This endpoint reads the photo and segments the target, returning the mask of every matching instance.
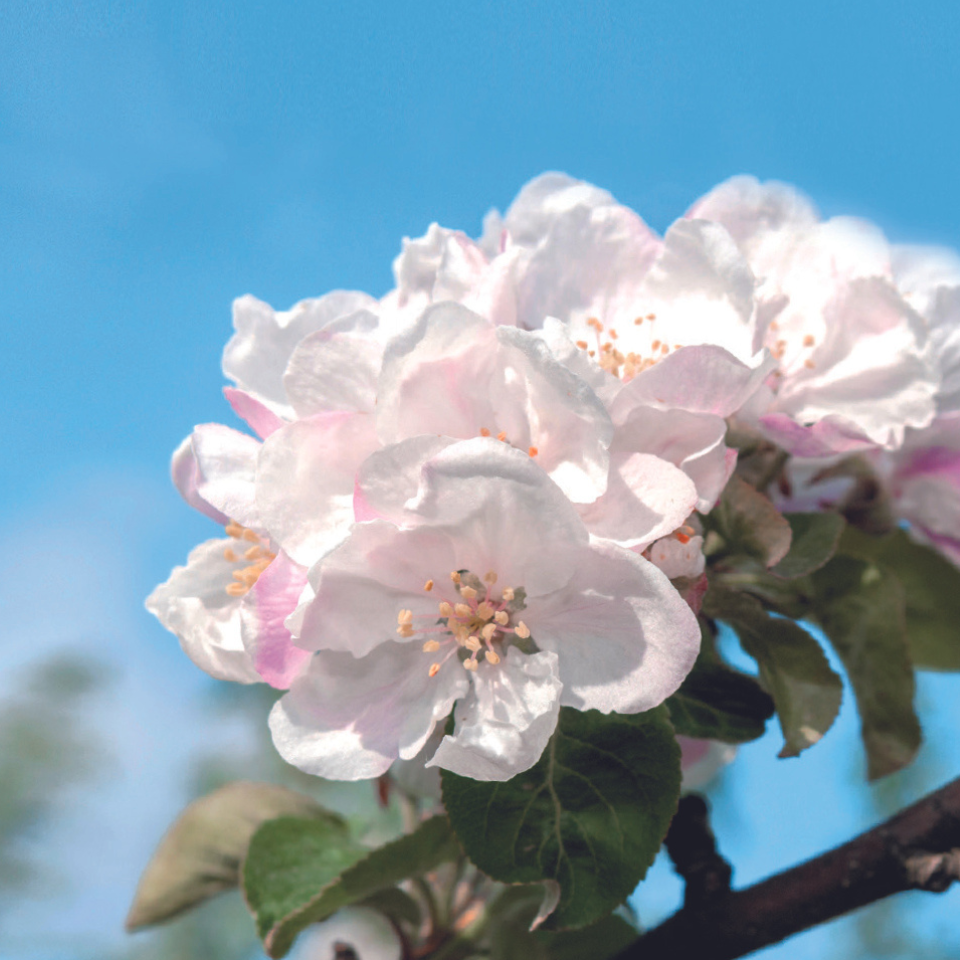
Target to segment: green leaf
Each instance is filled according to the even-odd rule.
[[[492,878],[510,883],[527,883],[549,879],[560,882],[560,903],[548,922],[555,927],[580,927],[595,922],[626,899],[651,865],[675,811],[680,787],[680,751],[663,707],[634,717],[562,708],[557,729],[537,765],[506,782],[481,782],[442,771],[443,801],[453,825],[470,859]]]
[[[960,671],[960,571],[934,548],[917,543],[901,528],[884,537],[870,536],[850,527],[841,541],[841,551],[864,560],[872,560],[895,574],[904,589],[907,639],[911,660],[916,668],[941,671]]]
[[[446,817],[439,816],[424,822],[416,831],[370,852],[321,823],[284,819],[265,824],[254,836],[242,871],[244,892],[269,957],[284,957],[298,933],[308,925],[326,919],[341,908],[363,900],[410,877],[420,875],[460,856],[460,850]]]
[[[770,695],[751,677],[718,663],[700,659],[684,681],[679,690],[666,701],[672,723],[677,733],[689,737],[718,740],[729,743],[741,743],[757,739],[765,733],[766,721],[773,715],[774,705]]]
[[[820,646],[810,634],[794,621],[770,616],[755,599],[744,594],[714,589],[708,595],[710,602],[709,614],[729,623],[737,633],[745,651],[757,661],[761,679],[773,698],[784,739],[779,757],[794,757],[821,739],[838,714],[842,696],[842,681],[830,666]]]
[[[790,525],[792,533],[790,549],[784,558],[771,569],[773,573],[784,579],[793,579],[807,575],[824,566],[835,553],[846,524],[844,518],[837,513],[822,512],[818,513],[788,513],[783,515]]]
[[[240,866],[254,832],[263,822],[284,815],[315,818],[333,829],[345,830],[344,822],[309,798],[286,788],[264,783],[238,781],[225,785],[212,793],[193,802],[184,810],[162,839],[141,878],[126,921],[127,930],[132,931],[167,920],[221,892],[238,885]]]
[[[716,542],[716,548],[709,551],[732,557],[747,557],[757,559],[766,567],[771,567],[781,561],[789,551],[791,543],[791,526],[769,499],[735,474],[730,479],[718,503],[704,520],[704,526],[713,533],[708,538],[708,548]]]
[[[638,930],[624,918],[616,914],[611,914],[591,926],[579,930],[565,931],[538,931],[534,934],[546,949],[549,960],[607,960],[617,955],[639,936]]]
[[[855,695],[868,762],[868,777],[872,780],[895,772],[912,762],[921,742],[920,726],[913,707],[915,683],[906,643],[903,591],[895,576],[877,564],[847,556],[838,556],[814,576],[817,618],[845,666]]]

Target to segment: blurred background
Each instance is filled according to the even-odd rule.
[[[227,896],[159,931],[127,937],[121,925],[140,871],[169,822],[190,798],[232,777],[297,780],[270,752],[264,730],[269,692],[217,684],[195,669],[143,607],[143,599],[214,527],[183,505],[167,479],[168,455],[197,422],[234,422],[221,394],[220,353],[230,333],[230,300],[249,291],[281,308],[336,287],[385,293],[402,236],[420,236],[432,220],[476,234],[489,207],[505,208],[526,179],[551,168],[604,186],[660,231],[719,180],[740,172],[790,181],[807,191],[825,214],[850,213],[875,219],[893,240],[960,246],[960,7],[951,2],[774,4],[755,2],[375,2],[3,0],[0,4],[0,351],[4,450],[0,485],[0,960],[247,960],[260,956],[239,898]],[[745,748],[712,789],[718,839],[740,885],[823,851],[960,772],[960,677],[921,676],[918,703],[928,739],[916,766],[876,787],[865,786],[852,702],[825,741],[798,760],[777,761],[778,733]],[[942,958],[959,956],[958,892],[908,895],[769,949],[768,958]],[[660,860],[634,900],[642,921],[652,924],[678,906],[680,885]]]

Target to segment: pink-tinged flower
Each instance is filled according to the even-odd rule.
[[[147,608],[179,639],[182,648],[199,667],[219,679],[248,683],[262,681],[285,688],[308,655],[292,645],[284,621],[297,604],[306,583],[306,570],[280,551],[261,524],[255,496],[255,472],[261,444],[253,438],[217,424],[199,426],[175,453],[172,464],[173,479],[187,502],[225,527],[227,538],[209,540],[192,550],[185,567],[176,567],[167,582],[157,587],[147,601]]]
[[[899,517],[909,522],[909,529],[912,535],[935,546],[954,563],[960,566],[960,411],[938,417],[930,427],[921,431],[908,431],[904,447],[885,461],[888,488],[894,510]]]
[[[673,692],[694,663],[700,634],[693,613],[660,571],[637,554],[609,542],[592,541],[573,505],[529,456],[491,438],[456,443],[426,456],[411,499],[360,484],[360,493],[384,518],[356,524],[347,539],[310,569],[313,596],[288,620],[298,645],[317,652],[270,715],[276,747],[288,761],[309,772],[334,779],[359,779],[382,775],[394,760],[414,758],[456,702],[454,733],[445,736],[429,764],[479,779],[504,780],[535,764],[553,731],[560,706],[630,713],[653,708]]]
[[[933,419],[939,379],[927,324],[896,288],[889,246],[874,226],[851,218],[835,218],[822,223],[806,198],[781,183],[761,184],[749,177],[737,177],[719,186],[693,206],[688,216],[714,221],[728,230],[759,281],[758,294],[770,307],[765,325],[757,331],[779,364],[770,385],[770,404],[759,420],[770,437],[801,457],[818,457],[881,446],[893,450],[903,442],[905,428],[924,428]]]

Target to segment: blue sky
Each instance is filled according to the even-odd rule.
[[[128,637],[113,652],[135,674],[152,656],[162,659],[187,694],[197,683],[140,608],[142,598],[209,528],[179,503],[165,480],[169,453],[196,422],[229,418],[220,393],[219,355],[230,331],[230,301],[249,291],[281,307],[338,286],[385,292],[402,235],[420,235],[432,220],[476,234],[489,207],[504,208],[527,178],[556,168],[603,185],[661,230],[712,184],[741,171],[795,182],[827,212],[871,216],[895,239],[960,245],[959,6],[945,2],[892,3],[616,2],[439,3],[133,2],[6,0],[0,6],[0,347],[5,455],[0,478],[0,521],[18,534],[8,560],[26,545],[54,551],[38,567],[56,568],[60,554],[32,531],[78,520],[93,551],[123,558],[123,578],[103,594],[103,579],[87,588],[106,604],[99,612],[105,631]],[[8,585],[2,601],[8,622],[30,622],[38,596]],[[764,779],[761,805],[773,809],[785,785],[774,767]],[[12,631],[0,641],[0,665],[16,663],[24,656]],[[72,644],[74,634],[45,618],[44,636]]]

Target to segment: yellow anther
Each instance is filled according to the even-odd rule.
[[[261,542],[259,536],[253,531],[249,529],[244,529],[242,536],[242,539],[252,542],[257,543]]]
[[[588,354],[592,359],[595,355],[596,351],[592,350],[590,350],[589,349]]]
[[[642,316],[634,319],[634,324],[637,325],[641,325],[643,322],[643,318]]]
[[[225,531],[227,535],[233,538],[239,538],[243,535],[244,529],[240,524],[233,520],[231,520],[225,527]]]
[[[531,633],[529,629],[523,621],[519,621],[515,629],[516,635],[522,639],[530,638]]]
[[[497,434],[497,439],[502,442],[506,442],[507,437],[506,432],[502,431]]]
[[[504,587],[502,590],[502,595],[503,601],[508,603],[514,600],[515,596],[515,590],[511,587]]]
[[[815,367],[815,363],[812,360],[808,359],[804,361],[804,367],[808,369],[812,369]]]
[[[536,457],[539,452],[537,446],[530,446],[528,449],[528,455],[531,457]]]
[[[495,651],[491,650],[487,650],[485,653],[485,657],[487,661],[493,665],[499,664],[501,658],[499,656]]]
[[[576,346],[581,349],[586,350],[588,347],[588,342],[581,340],[576,341]]]
[[[480,435],[483,437],[490,437],[491,433],[490,429],[483,427],[480,431]]]
[[[483,620],[490,620],[494,615],[495,611],[493,606],[488,601],[484,600],[477,606],[476,615]]]
[[[803,339],[803,347],[811,347],[815,344],[815,339],[812,335],[808,334]]]
[[[244,558],[248,560],[255,560],[260,559],[266,556],[267,552],[263,547],[258,544],[247,549],[244,553]]]
[[[229,562],[236,562],[239,558],[235,552],[231,548],[226,548],[223,553],[224,559]]]
[[[469,671],[476,671],[478,668],[478,664],[477,660],[473,659],[468,659],[463,662],[463,667]]]
[[[450,579],[453,583],[458,584],[461,582],[461,574],[455,570],[450,573]]]
[[[497,625],[493,623],[489,623],[482,628],[481,633],[482,638],[486,641],[491,641],[497,632]]]
[[[480,640],[476,635],[472,635],[467,638],[464,644],[465,647],[472,652],[476,652],[480,650],[482,645]]]
[[[484,575],[483,580],[486,584],[492,585],[497,582],[498,576],[496,572],[491,570]]]
[[[413,614],[412,610],[406,609],[401,609],[398,614],[397,621],[398,619],[398,624],[412,624],[413,618]]]
[[[648,313],[646,316],[646,319],[652,321],[656,319],[656,314],[652,313]]]
[[[612,328],[608,331],[608,335],[614,340],[618,339],[618,335],[616,330]]]
[[[431,678],[435,677],[440,670],[441,664],[437,662],[431,664],[429,669],[428,674]]]
[[[603,325],[597,318],[591,317],[586,321],[587,325],[593,328],[599,333],[603,331]]]
[[[234,597],[244,596],[248,592],[249,587],[241,583],[235,582],[227,585],[226,590],[227,594]]]
[[[474,600],[477,596],[477,590],[467,585],[461,585],[460,592],[461,596],[468,600]]]
[[[232,571],[232,577],[236,580],[241,582],[247,580],[248,576],[245,569]]]
[[[397,627],[397,633],[404,638],[409,638],[413,636],[415,632],[411,624],[402,624]]]
[[[468,617],[472,615],[472,609],[468,604],[458,603],[454,607],[455,614],[459,617]]]
[[[509,621],[509,614],[505,611],[499,611],[494,614],[494,621],[498,624],[502,626],[506,626]]]
[[[452,616],[454,611],[452,605],[446,601],[442,601],[439,605],[439,612],[442,617],[447,618]]]
[[[655,351],[660,350],[661,342],[658,338],[651,343],[651,349]]]
[[[434,586],[434,582],[432,579],[428,579],[424,585],[424,590],[428,592],[432,590]]]
[[[422,648],[423,652],[434,652],[440,649],[440,643],[435,640],[429,640],[424,643]]]
[[[670,349],[669,345],[665,344],[662,344],[660,349],[662,354],[663,352],[664,356],[665,354],[669,353]]]

